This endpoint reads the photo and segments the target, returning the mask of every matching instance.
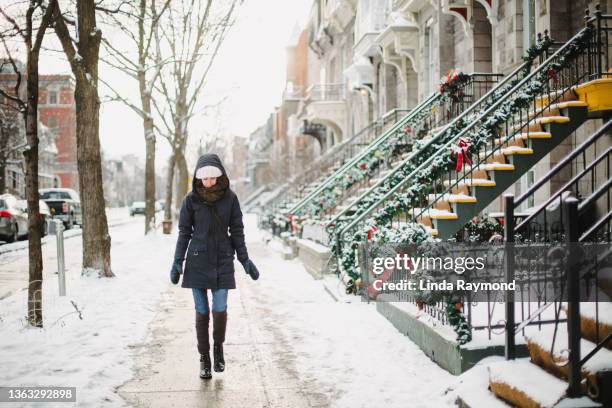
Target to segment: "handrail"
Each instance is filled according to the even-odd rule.
[[[514,228],[517,232],[522,229],[539,214],[547,208],[551,203],[557,199],[575,183],[598,164],[612,152],[612,145],[607,150],[600,155],[579,173],[574,176],[555,193],[551,195],[548,199],[538,206],[539,207]],[[555,168],[549,172],[547,176],[552,174],[553,177],[559,170]],[[552,173],[554,169],[556,172]],[[518,206],[518,199],[516,204]]]
[[[584,201],[579,204],[578,209],[579,213],[583,213],[585,210],[587,208],[595,202],[604,193],[609,191],[612,186],[612,178],[609,178],[606,183],[600,186],[597,190],[587,197]],[[605,153],[606,157],[612,150],[612,147],[611,145]]]
[[[578,38],[583,35],[586,30],[591,28],[586,27],[575,35],[534,70],[521,80],[510,90],[503,95],[500,99],[495,102],[484,112],[444,145],[439,151],[445,151],[455,145],[460,138],[465,136],[467,132],[471,130],[484,118],[488,117],[507,100],[509,96],[513,95],[527,83],[537,74],[560,54],[568,48]],[[368,215],[382,202],[394,194],[410,180],[414,178],[419,172],[428,168],[437,157],[437,155],[433,155],[393,188],[389,191],[365,212],[341,231],[341,235],[354,226],[359,221],[360,221]],[[422,208],[420,214],[413,214],[413,219],[417,218],[435,204],[434,202]],[[453,188],[452,183],[447,190]],[[504,145],[499,145],[500,149]]]
[[[339,218],[356,205],[377,188],[400,171],[409,162],[419,155],[433,143],[437,141],[453,126],[473,111],[477,105],[481,103],[492,95],[511,78],[527,65],[526,61],[513,71],[510,75],[506,76],[503,80],[490,90],[478,100],[472,104],[463,112],[442,128],[438,134],[433,137],[423,146],[403,160],[399,165],[383,178],[374,185],[364,192],[354,201],[328,222],[325,227],[328,228],[332,226],[337,222]],[[472,76],[503,76],[502,74],[488,73],[473,73]]]
[[[275,195],[274,199],[277,198],[280,193],[286,191],[291,187],[295,187],[296,183],[302,184],[304,182],[301,180],[314,171],[320,170],[319,165],[324,161],[329,159],[333,156],[340,152],[348,145],[383,121],[395,114],[404,112],[408,113],[410,110],[395,108],[385,113],[385,114],[381,117],[373,121],[353,135],[349,138],[333,146],[327,151],[317,158],[315,160],[310,166],[299,174],[291,178],[291,180],[284,184],[287,187]]]
[[[395,133],[403,124],[407,120],[415,116],[425,106],[441,96],[438,94],[434,93],[420,103],[395,125],[372,142],[368,148],[348,161],[331,175],[315,189],[287,212],[290,214],[294,214],[310,201],[325,188],[335,181],[336,177],[341,174],[354,165],[371,151],[376,148]]]
[[[565,157],[550,170],[546,175],[541,178],[519,197],[515,201],[515,206],[518,206],[548,181],[557,173],[581,153],[594,143],[604,134],[605,134],[612,124],[612,119],[611,119],[585,141],[577,148],[572,151],[569,155]],[[571,184],[567,182],[566,186]]]
[[[592,226],[589,230],[582,234],[578,241],[581,242],[587,241],[596,231],[598,231],[601,226],[609,221],[612,217],[612,209]]]

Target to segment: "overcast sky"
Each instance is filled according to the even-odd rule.
[[[237,15],[237,21],[229,33],[209,74],[207,86],[202,93],[202,105],[211,104],[226,97],[220,112],[214,116],[221,119],[217,122],[201,116],[193,119],[190,134],[191,145],[197,144],[204,128],[213,129],[221,126],[226,134],[246,136],[257,127],[264,123],[272,109],[279,104],[285,80],[285,48],[296,24],[303,26],[306,21],[312,0],[245,0]],[[107,157],[117,157],[129,152],[144,158],[144,141],[141,118],[119,102],[104,103],[101,110],[101,145]],[[134,100],[138,101],[137,84],[100,64],[100,76]],[[70,68],[59,57],[47,52],[42,60],[41,73],[68,73]],[[157,167],[162,168],[169,153],[167,140],[159,138]]]

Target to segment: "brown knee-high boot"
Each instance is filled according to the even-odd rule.
[[[210,349],[209,335],[208,333],[209,329],[210,313],[203,314],[196,311],[196,323],[197,345],[198,351],[200,355],[200,377],[203,378],[208,379],[212,377],[211,368],[211,362],[209,353]]]
[[[225,335],[227,322],[227,311],[217,312],[213,310],[213,339],[214,343],[213,347],[214,369],[215,371],[220,372],[224,371],[225,363],[223,353],[223,343],[225,339]]]

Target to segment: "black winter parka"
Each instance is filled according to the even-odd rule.
[[[243,218],[238,199],[235,193],[228,187],[226,193],[218,200],[213,203],[208,203],[198,194],[196,184],[199,180],[195,176],[198,169],[205,166],[210,165],[217,167],[226,175],[225,170],[217,154],[205,154],[199,158],[193,176],[192,190],[183,198],[179,219],[179,232],[174,259],[180,261],[185,260],[182,287],[187,288],[226,289],[236,289],[234,273],[234,250],[240,262],[248,260],[248,252],[245,244]],[[217,213],[218,219],[213,214],[213,206]]]

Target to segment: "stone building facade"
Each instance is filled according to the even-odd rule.
[[[525,51],[536,42],[538,34],[547,31],[555,41],[566,41],[584,26],[584,13],[586,8],[593,10],[597,2],[605,13],[612,9],[612,1],[576,0],[313,0],[308,21],[302,33],[308,48],[298,65],[307,72],[300,71],[299,92],[294,92],[290,103],[297,104],[295,112],[282,108],[279,124],[286,120],[287,133],[296,141],[311,138],[302,147],[310,146],[310,150],[286,149],[285,139],[275,139],[272,149],[284,151],[275,159],[301,165],[290,167],[289,173],[294,174],[303,168],[300,154],[307,150],[309,160],[322,154],[332,146],[349,138],[378,118],[395,109],[409,109],[436,91],[442,77],[452,69],[468,73],[478,72],[508,74],[521,64]],[[512,190],[516,195],[525,190],[544,174],[600,124],[593,122],[581,127],[575,135],[547,156],[517,182]],[[536,202],[545,199],[551,189],[543,188],[536,197]],[[487,210],[496,211],[502,208],[501,197],[498,202],[492,203]],[[550,182],[558,185],[564,181],[558,177]],[[285,175],[288,167],[283,164],[282,170]],[[288,101],[286,92],[282,101]]]

